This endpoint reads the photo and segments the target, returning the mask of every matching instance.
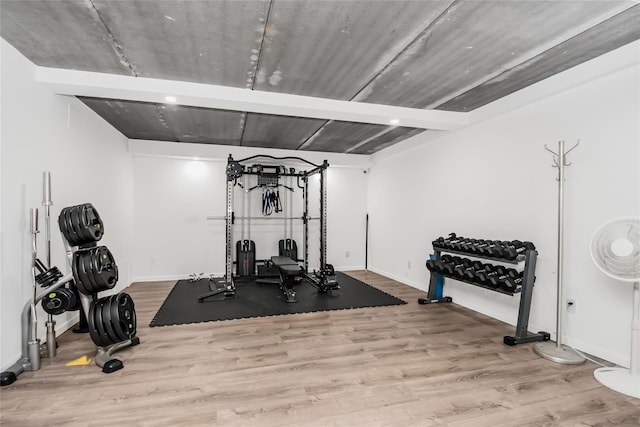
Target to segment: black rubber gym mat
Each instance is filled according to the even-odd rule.
[[[342,273],[336,272],[337,280],[341,288],[333,293],[319,294],[316,288],[305,280],[295,287],[298,303],[287,303],[277,284],[257,284],[251,280],[236,279],[236,298],[220,301],[206,300],[202,302],[197,302],[197,296],[209,291],[209,281],[205,279],[194,282],[186,280],[178,281],[156,314],[150,326],[163,326],[276,315],[333,310],[406,304],[406,302],[401,300]]]

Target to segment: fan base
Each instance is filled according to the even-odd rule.
[[[618,367],[604,367],[594,370],[594,378],[603,385],[613,390],[626,395],[629,396],[640,399],[640,375],[631,375],[629,369]]]
[[[555,342],[549,341],[536,343],[533,349],[535,353],[541,357],[559,364],[568,364],[575,365],[584,363],[587,360],[568,346],[562,345],[558,347]]]

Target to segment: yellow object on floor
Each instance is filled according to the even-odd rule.
[[[87,355],[85,355],[81,357],[72,361],[68,362],[65,366],[78,366],[87,365],[91,363],[92,359],[87,357]]]

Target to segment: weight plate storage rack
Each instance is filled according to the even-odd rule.
[[[107,374],[123,368],[122,362],[112,357],[113,353],[124,347],[138,345],[140,341],[136,336],[136,317],[134,303],[130,296],[123,292],[105,297],[99,297],[98,293],[115,288],[118,278],[118,269],[113,255],[106,246],[98,246],[97,242],[103,237],[104,227],[100,216],[91,203],[85,203],[80,205],[67,207],[61,210],[58,221],[65,246],[69,266],[72,272],[74,284],[77,288],[82,309],[86,315],[89,336],[97,347],[95,362]]]
[[[503,343],[512,346],[524,343],[550,340],[550,334],[543,331],[531,333],[527,330],[534,283],[536,262],[538,254],[532,242],[483,240],[460,237],[452,233],[447,237],[440,237],[433,241],[433,258],[425,262],[430,272],[430,279],[426,298],[419,298],[419,304],[448,303],[454,302],[451,297],[442,295],[444,279],[448,278],[510,296],[521,294],[516,329],[514,336],[504,336]],[[524,267],[521,271],[501,265],[508,264]],[[484,263],[480,260],[489,261],[492,263]],[[466,257],[462,258],[453,255],[461,255]]]

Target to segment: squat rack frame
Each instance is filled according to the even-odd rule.
[[[268,183],[258,185],[271,187],[284,186],[277,181],[281,176],[297,177],[297,186],[303,190],[304,209],[302,218],[303,224],[304,248],[303,262],[305,275],[309,274],[309,221],[313,218],[309,217],[309,178],[319,173],[320,189],[320,271],[325,271],[327,264],[327,207],[326,203],[327,199],[326,171],[330,164],[325,159],[322,164],[316,164],[302,158],[290,156],[284,157],[277,157],[269,155],[256,155],[235,161],[230,153],[227,160],[226,175],[226,214],[224,218],[226,225],[226,249],[225,272],[224,278],[212,279],[210,285],[211,291],[198,296],[198,302],[216,295],[223,294],[225,299],[236,297],[236,289],[233,279],[233,227],[235,223],[235,216],[233,208],[234,196],[234,186],[241,185],[237,180],[244,175],[256,175],[260,178],[264,178],[263,182],[269,182],[271,178],[276,178],[275,185]],[[272,161],[297,161],[311,166],[308,170],[297,170],[280,165],[248,164],[248,162],[257,159],[268,159]],[[249,191],[257,188],[252,186]]]

